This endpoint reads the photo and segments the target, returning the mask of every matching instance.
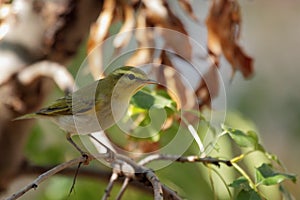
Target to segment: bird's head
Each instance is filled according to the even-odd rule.
[[[135,67],[125,66],[115,70],[111,73],[109,75],[107,78],[115,80],[114,81],[115,89],[117,93],[122,93],[122,94],[126,93],[126,94],[131,96],[144,86],[147,84],[153,84],[157,83],[156,81],[149,79],[145,72],[144,72],[140,69]]]

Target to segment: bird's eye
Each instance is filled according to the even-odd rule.
[[[130,75],[129,73],[128,78],[131,80],[135,79],[135,75],[131,74]]]

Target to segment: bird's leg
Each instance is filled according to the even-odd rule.
[[[67,132],[66,137],[69,142],[80,152],[82,156],[86,158],[86,163],[90,162],[89,161],[89,155],[85,152],[73,141],[71,137],[71,133]]]
[[[89,160],[89,155],[85,152],[73,141],[71,137],[71,133],[67,131],[66,138],[81,154],[83,158],[84,156],[85,160],[84,162],[80,162],[78,165],[73,181],[69,194],[70,197],[70,195],[74,189],[75,184],[76,180],[80,167],[82,163],[86,165],[89,164],[90,158]]]

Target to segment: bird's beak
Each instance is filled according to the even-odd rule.
[[[159,84],[156,80],[150,79],[143,81],[147,84]]]

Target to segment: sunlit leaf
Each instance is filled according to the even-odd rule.
[[[290,180],[294,182],[296,182],[296,176],[291,174],[277,172],[273,171],[273,168],[269,165],[264,163],[259,167],[256,170],[256,182],[260,184],[267,185],[274,185],[280,183],[285,180]]]
[[[277,155],[266,152],[265,153],[266,157],[270,160],[275,161],[278,165],[283,166],[280,160],[279,160]]]
[[[257,134],[253,131],[244,132],[240,130],[236,129],[228,128],[224,127],[223,130],[227,132],[234,141],[241,147],[249,147],[254,149],[258,149],[258,145],[259,146]]]

